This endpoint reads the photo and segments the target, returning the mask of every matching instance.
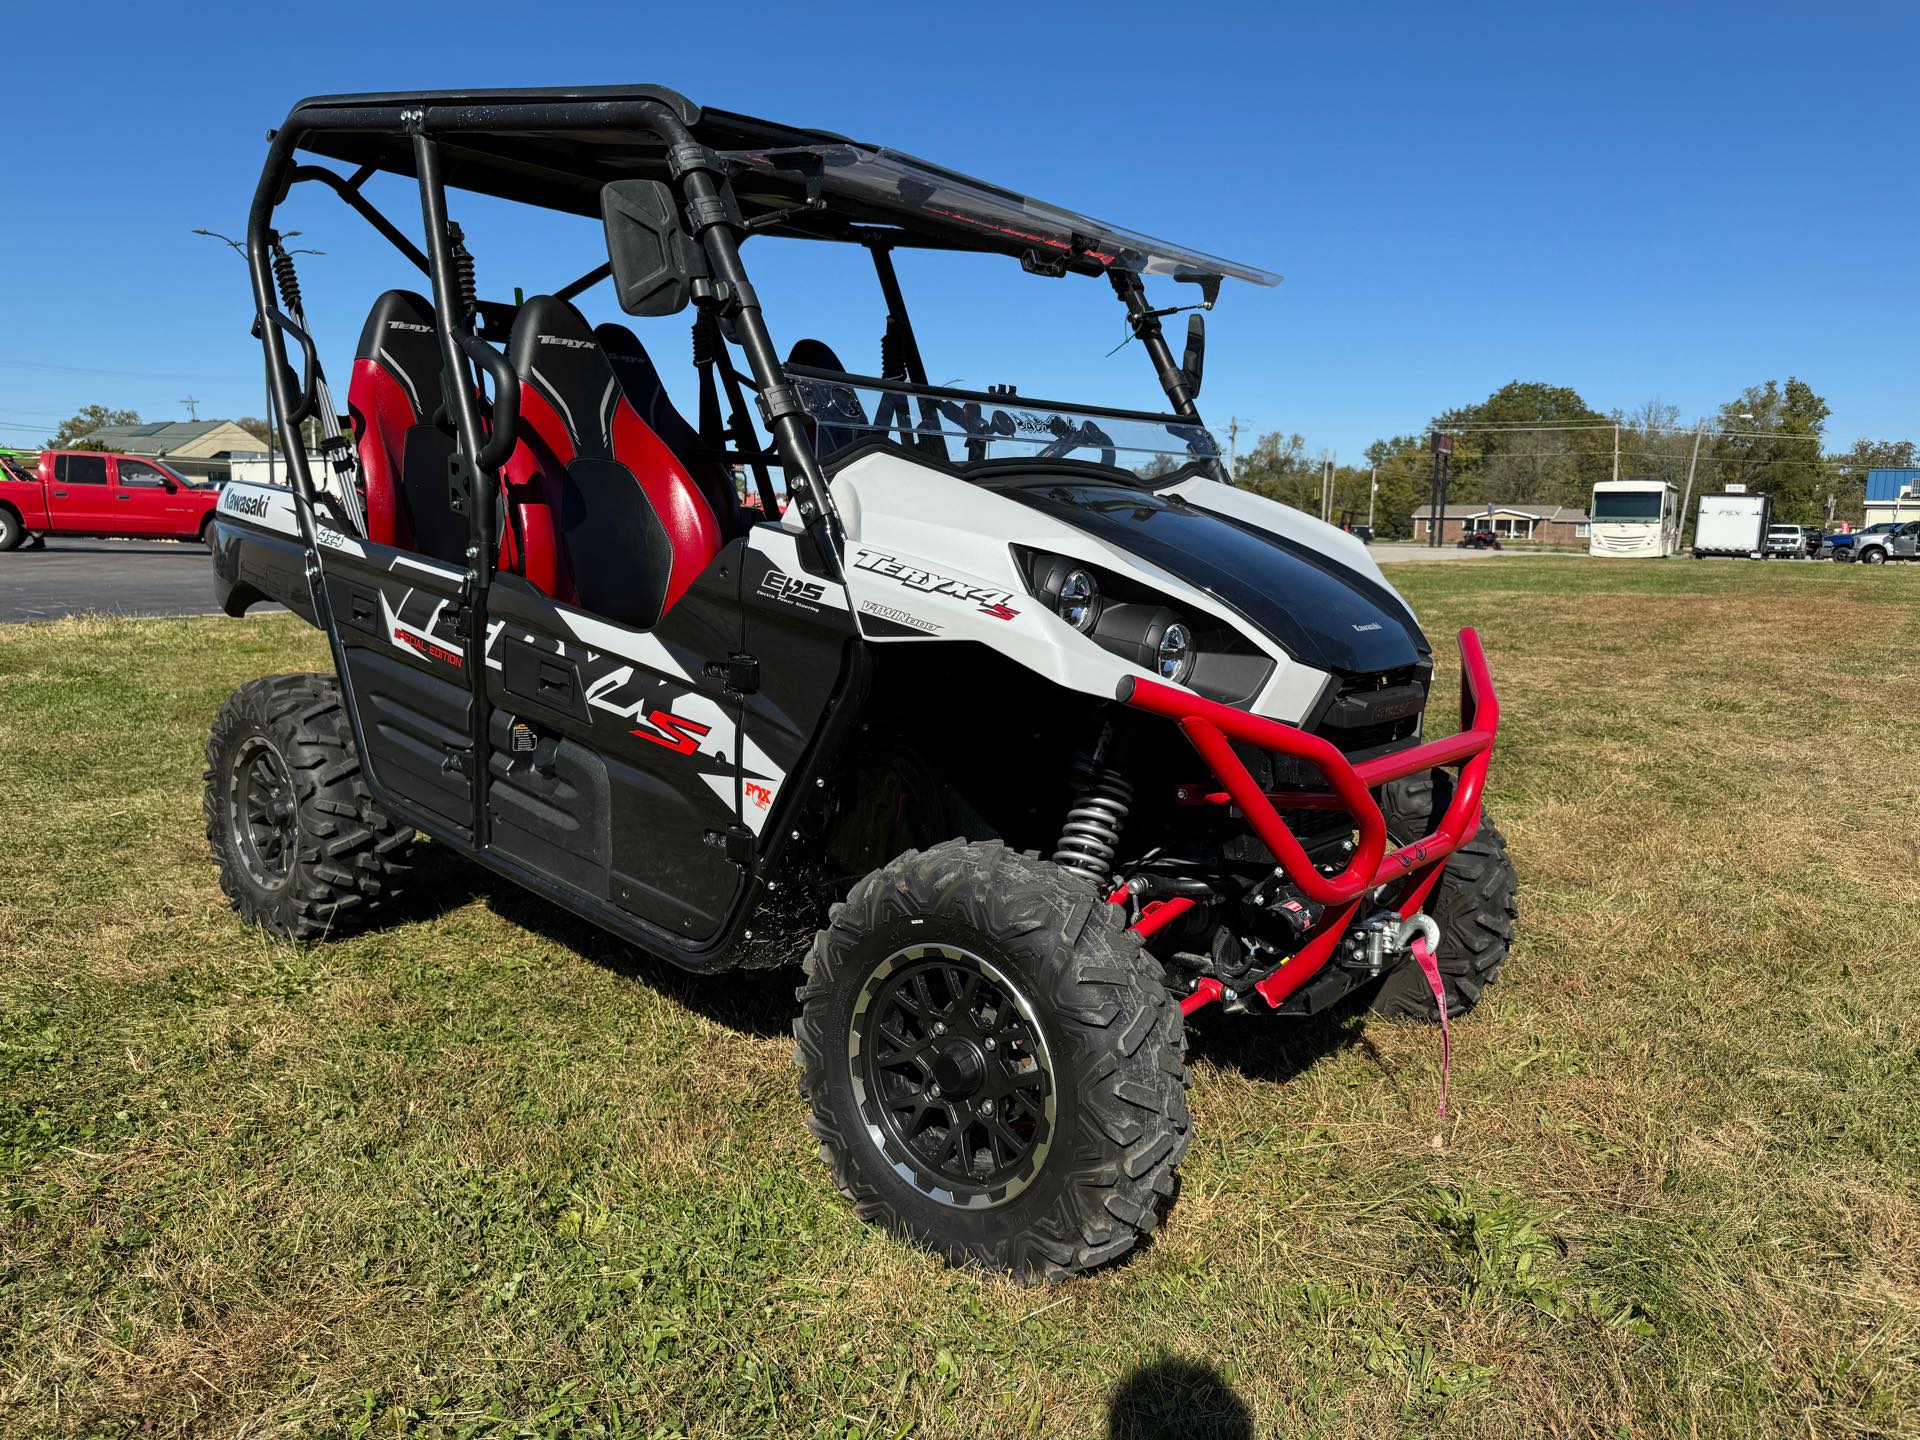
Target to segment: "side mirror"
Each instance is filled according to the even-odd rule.
[[[624,180],[609,183],[601,190],[601,210],[618,303],[628,313],[645,317],[667,317],[682,311],[691,300],[692,282],[708,275],[703,249],[683,230],[673,192],[662,181]]]
[[[1181,367],[1187,382],[1190,398],[1197,399],[1201,391],[1204,370],[1205,352],[1205,327],[1204,316],[1198,312],[1189,315],[1187,335]]]

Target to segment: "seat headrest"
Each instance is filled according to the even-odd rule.
[[[849,374],[835,352],[822,341],[811,338],[802,338],[794,344],[787,358],[786,364],[815,369],[831,370]]]
[[[407,390],[417,416],[425,420],[438,405],[442,389],[442,363],[431,304],[417,293],[392,289],[377,298],[364,325],[355,358],[374,360]]]
[[[572,304],[552,296],[535,296],[523,302],[509,337],[508,358],[520,380],[543,392],[561,416],[577,454],[611,454],[612,414],[622,392],[611,363],[584,317]]]

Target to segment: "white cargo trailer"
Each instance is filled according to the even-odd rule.
[[[1763,494],[1730,491],[1725,493],[1702,496],[1699,504],[1692,553],[1695,559],[1713,556],[1725,556],[1759,559],[1764,555],[1764,543],[1771,516],[1770,498]]]

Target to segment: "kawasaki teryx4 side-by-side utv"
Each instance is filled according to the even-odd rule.
[[[1271,285],[1275,276],[1098,222],[887,149],[700,106],[662,88],[329,96],[300,103],[275,135],[248,222],[253,296],[292,484],[225,488],[212,552],[223,609],[277,600],[325,631],[335,674],[266,677],[229,699],[207,745],[206,822],[223,887],[245,919],[282,936],[314,940],[368,921],[406,882],[408,844],[421,833],[661,958],[699,972],[805,963],[794,1030],[801,1089],[833,1180],[865,1216],[952,1259],[1048,1279],[1086,1270],[1133,1250],[1163,1214],[1190,1137],[1182,1020],[1208,1003],[1239,1013],[1310,1015],[1359,990],[1377,1013],[1442,1019],[1470,1008],[1499,969],[1512,934],[1515,877],[1481,802],[1498,709],[1477,638],[1460,633],[1461,730],[1437,741],[1422,736],[1433,654],[1413,615],[1354,537],[1235,487],[1200,416],[1204,325],[1224,279]],[[892,257],[913,248],[1006,256],[1037,277],[1092,277],[1114,293],[1166,396],[1161,413],[930,385]],[[274,213],[296,183],[329,187],[425,275],[372,301],[341,416],[325,382]],[[865,248],[885,326],[869,374],[809,338],[779,348],[745,260],[777,236]],[[448,208],[462,191],[599,220],[607,262],[542,294],[516,275],[513,304],[481,297],[474,276],[486,246]],[[691,316],[698,417],[682,418],[633,329],[588,321],[573,302],[603,287],[633,317]],[[418,245],[364,193],[380,172],[417,182],[424,238]],[[1179,357],[1161,327],[1174,310],[1193,311]],[[311,417],[326,437],[312,466],[299,437]],[[1190,285],[1149,299],[1150,277]]]

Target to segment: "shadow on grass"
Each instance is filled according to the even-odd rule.
[[[1358,1048],[1375,1064],[1388,1069],[1384,1058],[1366,1034],[1367,1002],[1363,993],[1351,994],[1320,1014],[1308,1017],[1279,1016],[1263,1013],[1264,1004],[1254,1001],[1249,1014],[1230,1014],[1211,1006],[1188,1020],[1188,1058],[1239,1071],[1250,1079],[1285,1084],[1337,1052]]]
[[[1108,1440],[1252,1440],[1254,1431],[1251,1414],[1237,1394],[1210,1365],[1178,1358],[1163,1358],[1142,1366],[1125,1376],[1108,1400]]]

